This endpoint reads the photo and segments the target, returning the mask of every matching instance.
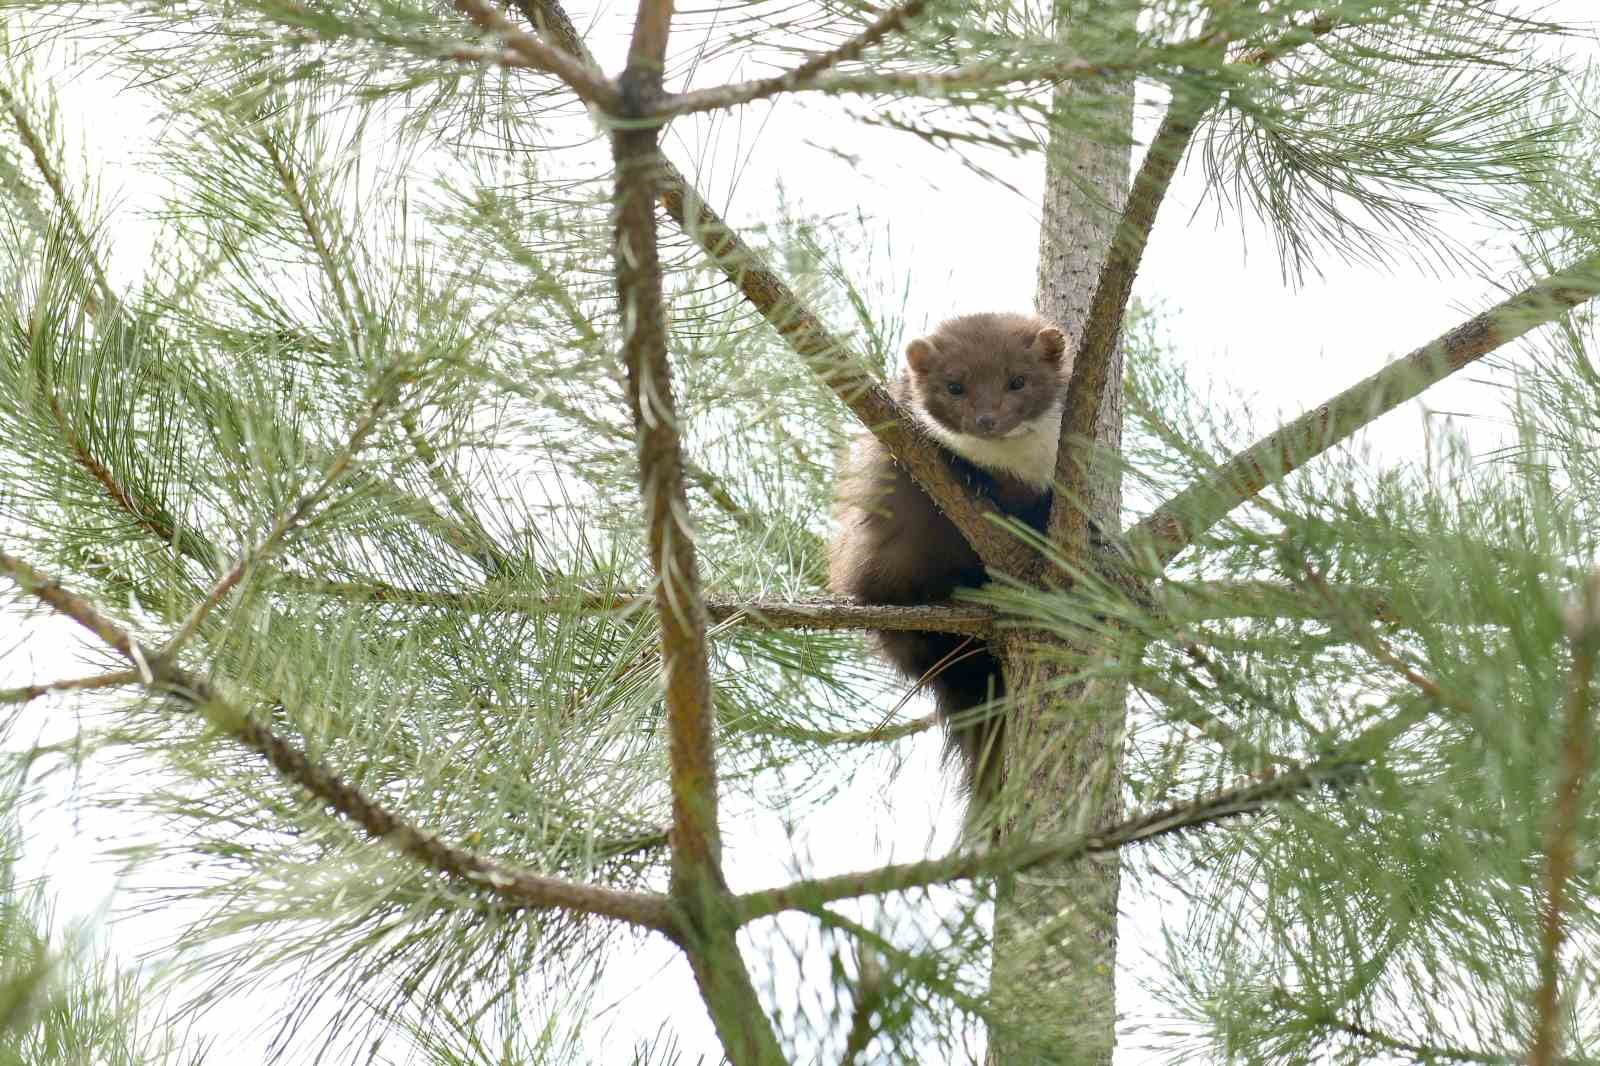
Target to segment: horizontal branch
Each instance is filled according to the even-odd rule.
[[[677,923],[669,901],[659,894],[630,892],[538,875],[451,845],[383,808],[231,702],[202,677],[180,667],[144,646],[90,603],[24,561],[0,550],[0,570],[26,593],[87,629],[108,647],[133,664],[145,687],[175,698],[203,713],[209,721],[264,758],[281,776],[309,792],[341,816],[361,827],[369,836],[439,872],[485,888],[513,905],[539,909],[560,908],[614,919],[671,935]]]
[[[897,740],[931,730],[938,725],[939,716],[936,712],[916,719],[902,722],[885,722],[869,729],[833,731],[796,727],[766,729],[762,731],[787,739],[818,744],[872,744]]]
[[[1109,852],[1174,832],[1204,826],[1226,818],[1256,812],[1271,803],[1324,784],[1341,783],[1360,773],[1360,764],[1345,759],[1320,763],[1283,773],[1238,788],[1220,791],[1192,802],[1158,810],[1123,821],[1103,831],[1009,844],[987,849],[959,851],[945,857],[791,884],[785,887],[742,894],[734,900],[741,923],[790,910],[811,910],[835,900],[895,892],[1021,871],[1046,862],[1071,862],[1092,854]]]
[[[1163,503],[1128,532],[1130,543],[1146,545],[1160,563],[1165,564],[1234,509],[1283,479],[1316,456],[1342,442],[1381,415],[1420,394],[1430,386],[1541,325],[1557,320],[1573,307],[1600,294],[1600,255],[1591,256],[1537,283],[1458,326],[1240,452],[1204,478]]]
[[[712,621],[776,629],[926,630],[983,636],[993,631],[995,615],[990,608],[968,604],[888,605],[863,605],[851,601],[826,599],[791,601],[706,597],[706,608]],[[650,609],[654,603],[648,595],[634,593],[584,594],[576,596],[526,596],[489,593],[417,590],[386,584],[306,580],[303,585],[308,591],[343,598],[470,611],[545,614],[558,612],[623,613]]]
[[[0,689],[0,704],[21,704],[54,692],[89,691],[141,683],[141,677],[137,671],[123,670],[109,673],[12,688]]]

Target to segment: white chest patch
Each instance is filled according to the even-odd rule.
[[[1006,473],[1035,488],[1044,489],[1051,485],[1055,470],[1062,409],[1059,401],[1037,419],[1019,426],[1005,438],[983,438],[955,432],[942,426],[918,409],[918,419],[933,437],[950,450],[983,469],[995,473]]]

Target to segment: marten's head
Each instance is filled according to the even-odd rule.
[[[1049,418],[1059,425],[1059,405],[1071,365],[1062,331],[1031,314],[987,313],[957,317],[944,322],[930,335],[911,341],[906,350],[910,399],[941,437],[949,435],[991,441],[1012,439],[1037,430],[1041,419]]]

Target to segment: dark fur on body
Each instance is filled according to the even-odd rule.
[[[1050,479],[1069,364],[1062,332],[1032,314],[978,314],[952,319],[907,346],[907,369],[890,384],[891,392],[931,435],[954,473],[1003,512],[1043,532],[1051,508]],[[831,591],[873,604],[920,605],[949,599],[958,588],[982,586],[988,579],[981,562],[966,540],[874,436],[864,434],[855,440],[838,478],[834,499],[838,530],[830,546]],[[927,686],[947,727],[947,748],[961,760],[968,792],[978,801],[992,795],[997,782],[1001,719],[986,707],[1006,694],[1000,663],[982,640],[954,634],[909,631],[875,633],[880,653],[904,675]]]

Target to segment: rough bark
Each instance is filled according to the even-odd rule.
[[[988,1053],[990,1066],[1036,1063],[1110,1063],[1114,1037],[1114,966],[1120,863],[1113,853],[1044,866],[998,884],[991,989],[993,1017]],[[1100,829],[1122,818],[1120,762],[1124,693],[1059,686],[1081,660],[1099,650],[1088,643],[1075,647],[1016,630],[997,643],[1012,700],[1002,744],[1005,785],[988,825],[1001,838]],[[1037,309],[1079,339],[1127,189],[1130,152],[1124,137],[1132,126],[1131,83],[1093,86],[1064,83],[1057,88],[1042,213]],[[1120,475],[1114,464],[1090,461],[1085,485],[1069,487],[1101,529],[1119,529]],[[1123,355],[1118,343],[1106,364],[1102,397],[1093,433],[1098,446],[1111,452],[1121,448]],[[1096,138],[1071,133],[1061,119],[1086,93],[1097,93],[1101,128]],[[1056,8],[1062,35],[1070,39],[1083,29],[1084,4],[1062,0]]]

